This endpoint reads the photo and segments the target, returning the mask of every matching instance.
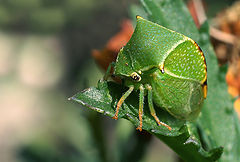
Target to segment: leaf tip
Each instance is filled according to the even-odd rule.
[[[76,102],[80,101],[78,100],[76,95],[78,94],[74,95],[74,96],[68,98],[67,100],[70,101],[78,101]]]
[[[217,160],[220,158],[223,152],[224,148],[225,147],[221,146],[216,148],[215,148],[211,150],[210,151],[211,155],[212,153],[212,160],[216,161]]]

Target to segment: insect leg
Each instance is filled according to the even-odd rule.
[[[156,114],[153,104],[152,97],[152,87],[151,86],[147,84],[146,87],[148,91],[148,102],[151,115],[152,115],[158,124],[158,125],[162,125],[166,127],[170,130],[173,129],[171,127],[164,123],[160,121]]]
[[[143,111],[144,97],[144,89],[143,85],[140,85],[140,89],[139,87],[140,91],[139,98],[139,123],[140,121],[138,128],[137,126],[137,130],[142,131],[142,121]]]
[[[113,63],[110,63],[105,74],[103,78],[103,80],[107,80],[108,78],[111,74],[111,69],[115,66],[115,62],[111,62]]]
[[[134,86],[130,86],[128,90],[129,91],[126,91],[122,97],[120,99],[117,104],[116,111],[114,117],[112,118],[117,120],[118,119],[118,115],[119,109],[126,98],[130,95],[134,88]]]

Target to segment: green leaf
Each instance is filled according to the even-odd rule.
[[[120,86],[113,82],[99,81],[97,88],[93,87],[85,90],[75,95],[71,99],[80,103],[98,112],[108,116],[113,117],[115,113],[115,109],[118,101],[122,95],[122,93],[126,91],[125,87]],[[147,131],[168,136],[176,136],[182,134],[181,129],[185,130],[185,122],[177,119],[172,116],[168,113],[160,109],[157,110],[157,114],[159,114],[159,118],[164,122],[172,127],[172,131],[169,131],[166,127],[157,125],[153,117],[149,113],[147,105],[145,105],[145,113],[143,117],[144,124],[143,129],[147,130]],[[128,97],[123,104],[122,108],[119,113],[119,118],[125,118],[131,121],[135,126],[139,126],[138,113],[138,94],[134,93]]]
[[[173,30],[181,33],[191,38],[196,41],[197,39],[198,41],[199,34],[197,28],[196,28],[191,16],[188,11],[188,10],[185,5],[181,0],[140,0],[142,4],[143,7],[148,15],[148,19],[154,22]]]
[[[194,161],[199,162],[214,161],[218,159],[221,161],[238,161],[240,152],[239,135],[240,135],[239,122],[233,109],[232,101],[227,92],[227,87],[224,79],[225,73],[218,67],[217,60],[209,40],[208,27],[207,23],[203,25],[200,32],[196,27],[184,3],[180,0],[141,0],[142,5],[146,12],[144,16],[148,16],[148,19],[166,27],[179,32],[194,39],[200,46],[205,54],[208,67],[208,94],[207,99],[204,104],[202,112],[198,120],[194,123],[186,123],[173,117],[166,112],[160,109],[156,109],[159,119],[172,127],[172,132],[162,126],[158,126],[149,112],[147,103],[144,105],[143,128],[144,129],[162,140],[186,161]],[[121,96],[127,89],[124,87],[113,82],[99,81],[98,86],[87,89],[75,95],[71,99],[89,108],[108,116],[113,117],[115,112],[116,105]],[[138,118],[138,94],[134,93],[127,98],[119,112],[119,118],[124,118],[130,121],[137,127],[139,123]],[[138,10],[135,6],[135,11],[142,13],[142,9]],[[222,158],[220,158],[223,150],[221,146],[225,147]]]
[[[147,106],[145,103],[145,109],[143,119],[143,129],[153,134],[165,142],[177,152],[185,159],[199,161],[211,161],[218,158],[221,154],[222,150],[221,148],[214,149],[208,152],[207,152],[202,149],[198,139],[190,132],[188,130],[189,124],[187,124],[183,121],[175,118],[166,112],[160,109],[156,110],[159,118],[164,122],[171,126],[172,130],[170,131],[166,128],[162,126],[158,126],[153,118],[150,114]],[[127,91],[125,88],[113,82],[99,81],[98,87],[89,88],[75,95],[71,99],[85,106],[98,112],[108,116],[113,117],[115,113],[115,109],[117,102],[120,98],[123,92]],[[119,113],[119,118],[124,118],[132,122],[136,127],[139,125],[138,116],[138,96],[135,92],[127,98],[122,107]]]
[[[226,73],[224,69],[219,67],[218,66],[215,54],[210,42],[205,26],[205,23],[200,31],[201,37],[200,42],[203,51],[206,55],[207,62],[208,68],[208,95],[207,99],[204,104],[203,108],[202,113],[198,121],[198,125],[205,142],[206,149],[210,149],[217,146],[224,146],[224,151],[220,161],[224,162],[227,161],[240,161],[240,143],[239,139],[240,137],[239,120],[233,107],[233,101],[227,91],[227,86],[225,81],[225,77]]]

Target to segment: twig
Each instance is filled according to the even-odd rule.
[[[210,27],[210,36],[216,39],[225,43],[232,44],[230,45],[235,45],[235,44],[237,41],[237,37],[231,34],[225,33],[227,32],[222,32],[222,31],[213,27]]]
[[[220,30],[216,28],[212,27],[210,27],[210,36],[218,40],[228,44],[235,45],[238,39],[237,38],[237,37],[231,34],[224,32],[223,32]],[[193,0],[193,2],[197,18],[200,25],[200,26],[205,22],[207,18],[205,13],[203,5],[202,0]]]
[[[201,26],[207,19],[203,5],[202,1],[200,0],[193,0],[193,4],[195,9],[198,21],[200,25]]]

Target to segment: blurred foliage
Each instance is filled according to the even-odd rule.
[[[9,0],[7,1],[0,1],[0,25],[7,29],[13,29],[29,31],[48,32],[55,32],[62,31],[68,25],[74,26],[78,26],[89,16],[99,3],[98,1],[90,0],[50,0],[52,1],[44,0]]]
[[[91,127],[85,117],[82,116],[80,112],[74,111],[70,111],[66,112],[65,110],[58,109],[59,113],[56,114],[56,116],[51,116],[56,119],[51,119],[52,124],[47,125],[36,135],[32,138],[32,142],[24,144],[19,151],[19,156],[22,161],[30,162],[34,161],[45,162],[50,162],[54,161],[63,162],[70,161],[68,162],[87,161],[100,161],[101,157],[98,147],[96,146],[96,142],[94,137],[91,131]],[[67,103],[61,103],[70,108],[72,108]],[[52,106],[57,106],[56,104]]]

